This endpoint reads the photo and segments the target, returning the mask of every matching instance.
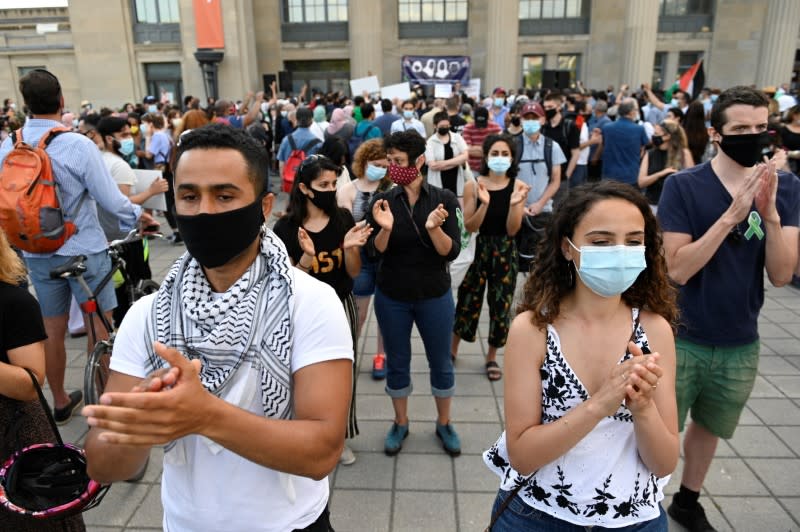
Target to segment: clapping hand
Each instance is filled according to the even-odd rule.
[[[511,196],[510,203],[511,206],[515,206],[521,204],[526,200],[531,187],[522,181],[518,180],[515,185],[515,188]]]
[[[353,247],[363,247],[372,231],[372,227],[366,223],[367,222],[363,220],[358,223],[349,230],[344,237],[343,243],[343,247],[345,250]]]
[[[760,173],[758,185],[754,197],[756,208],[764,221],[777,221],[780,219],[776,205],[778,182],[776,162],[774,158],[763,165],[763,171]]]
[[[434,229],[443,225],[449,214],[442,204],[440,203],[429,215],[426,221],[425,228],[429,231]]]
[[[664,373],[657,363],[660,356],[657,352],[645,357],[641,349],[634,342],[630,342],[628,348],[633,357],[628,361],[633,363],[627,374],[626,395],[625,399],[626,405],[634,415],[650,405],[659,380]]]
[[[388,201],[384,199],[380,199],[375,202],[372,209],[373,218],[382,230],[389,232],[392,231],[394,219]]]
[[[314,243],[313,241],[304,228],[300,227],[298,230],[298,239],[301,249],[304,253],[312,258],[316,256]]]
[[[488,190],[485,184],[479,181],[478,185],[478,189],[477,193],[479,201],[483,204],[488,206],[490,202],[490,195]]]

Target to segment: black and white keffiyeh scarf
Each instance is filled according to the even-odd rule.
[[[202,363],[200,379],[206,389],[219,397],[223,394],[237,371],[244,364],[248,364],[258,373],[264,415],[269,418],[288,419],[291,415],[291,370],[292,328],[290,317],[294,294],[293,269],[287,252],[281,240],[265,226],[262,230],[260,252],[253,264],[224,294],[214,294],[198,262],[186,253],[175,262],[159,289],[147,323],[145,340],[148,352],[147,373],[166,367],[166,362],[155,354],[152,343],[157,341],[176,349],[189,359],[200,359]]]

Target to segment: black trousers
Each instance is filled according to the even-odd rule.
[[[316,521],[303,529],[297,529],[292,532],[335,532],[330,523],[330,513],[327,505]]]

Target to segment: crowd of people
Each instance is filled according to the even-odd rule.
[[[50,279],[49,272],[79,254],[88,256],[86,280],[93,288],[109,269],[107,243],[137,226],[150,228],[157,222],[142,203],[164,193],[172,243],[186,247],[157,292],[131,304],[109,286],[97,299],[118,326],[106,393],[101,403],[82,409],[91,429],[85,443],[89,474],[102,483],[131,479],[145,467],[151,446],[165,445],[162,497],[165,530],[331,530],[327,476],[339,462],[347,466],[358,459],[345,440],[357,437],[358,340],[372,303],[379,328],[371,376],[384,382],[395,415],[383,442],[386,455],[400,453],[410,428],[412,326],[422,338],[437,415],[432,430],[450,457],[461,454],[461,441],[450,415],[457,383],[454,371],[461,341],[475,342],[485,297],[489,312],[485,374],[490,381],[505,379],[505,430],[482,456],[501,484],[494,507],[487,510],[492,530],[667,529],[667,513],[691,531],[713,530],[698,499],[719,438],[731,438],[755,381],[759,352],[757,321],[764,298],[764,271],[773,285],[800,284],[800,178],[800,106],[785,89],[743,87],[657,94],[645,83],[637,90],[507,90],[498,86],[485,99],[472,99],[457,87],[448,99],[434,98],[417,86],[406,101],[303,90],[295,99],[250,92],[240,101],[187,98],[179,104],[148,96],[140,103],[96,110],[87,100],[75,114],[66,109],[57,77],[37,69],[20,79],[25,111],[6,99],[1,162],[21,137],[32,144],[56,127],[69,129],[47,144],[65,213],[73,213],[79,231],[54,253],[24,253],[24,265],[0,231],[0,289],[16,302],[13,314],[0,307],[0,396],[14,400],[31,399],[22,365],[50,384],[56,422],[66,423],[83,402],[82,394],[64,390],[66,324],[71,297],[83,304],[88,297],[73,280]],[[663,490],[678,462],[680,432],[686,426],[681,486],[665,511]],[[141,277],[149,277],[145,239],[124,250]],[[164,177],[137,194],[135,169],[159,169]],[[288,196],[284,212],[273,212],[278,180]],[[28,276],[39,304],[19,285]]]

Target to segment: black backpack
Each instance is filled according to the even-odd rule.
[[[516,146],[515,147],[515,161],[517,168],[523,163],[530,163],[532,168],[535,163],[544,162],[547,168],[548,182],[551,178],[552,172],[552,153],[553,141],[551,138],[544,136],[545,142],[543,150],[544,154],[544,159],[522,159],[522,155],[524,148],[524,142],[521,135],[514,137]]]

